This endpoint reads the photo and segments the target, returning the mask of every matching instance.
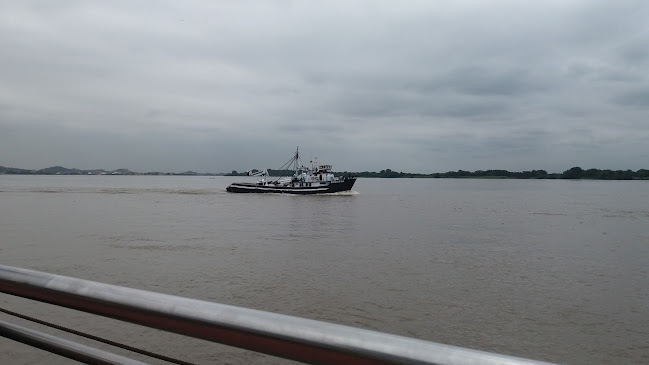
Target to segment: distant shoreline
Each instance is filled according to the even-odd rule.
[[[609,170],[591,169],[585,170],[579,167],[574,167],[561,173],[549,173],[544,170],[519,171],[493,170],[464,171],[462,170],[428,174],[396,172],[388,169],[377,172],[337,172],[336,175],[340,175],[371,178],[447,178],[492,179],[576,179],[599,180],[649,180],[649,170],[645,169],[634,170]],[[190,171],[180,173],[162,172],[134,172],[127,169],[108,170],[98,169],[87,170],[73,169],[57,166],[36,170],[13,168],[0,166],[0,175],[111,175],[178,176],[244,176],[248,174],[235,171],[228,173],[201,173]],[[293,174],[290,170],[269,170],[269,175],[274,176],[285,176]]]

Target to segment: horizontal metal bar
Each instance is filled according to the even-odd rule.
[[[88,364],[99,365],[148,365],[145,363],[74,342],[47,334],[12,324],[4,321],[0,321],[0,336],[4,337],[50,352],[75,360]]]
[[[6,293],[177,333],[295,360],[315,364],[334,364],[345,363],[368,364],[502,365],[547,364],[542,362],[463,348],[296,317],[128,288],[8,266],[0,265],[0,291]]]

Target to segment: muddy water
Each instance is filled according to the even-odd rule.
[[[0,176],[0,263],[136,288],[293,315],[489,351],[569,364],[616,363],[649,363],[649,181],[462,180],[444,179],[359,179],[353,192],[327,196],[229,194],[224,189],[234,178],[139,176]],[[274,358],[0,294],[0,306],[200,364],[285,363]],[[5,339],[0,339],[0,362],[16,364],[68,364],[69,360]],[[152,363],[156,361],[0,314],[1,319]]]

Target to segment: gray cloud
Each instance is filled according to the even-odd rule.
[[[614,100],[619,104],[625,106],[629,106],[641,108],[645,110],[649,111],[649,88],[644,89],[629,91],[617,96]]]
[[[428,82],[421,86],[421,91],[426,92],[454,92],[473,95],[484,96],[519,96],[533,92],[545,91],[550,87],[542,77],[535,79],[524,69],[506,69],[490,68],[479,66],[472,66],[451,70],[450,72]]]
[[[537,4],[500,0],[488,4],[468,0],[445,4],[417,1],[400,4],[386,1],[309,3],[285,1],[232,3],[193,1],[175,3],[141,2],[6,2],[0,5],[0,165],[40,168],[58,164],[82,168],[130,168],[135,170],[216,171],[279,166],[298,144],[306,155],[318,156],[342,170],[396,170],[429,172],[435,170],[504,168],[561,170],[577,165],[602,168],[646,168],[647,145],[640,142],[649,137],[648,112],[649,26],[645,20],[649,4],[643,1],[541,2]]]

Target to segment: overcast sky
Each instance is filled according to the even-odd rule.
[[[0,4],[0,165],[36,169],[57,165],[80,168],[215,172],[280,167],[299,145],[304,158],[318,157],[338,171],[392,170],[414,172],[489,169],[544,169],[557,173],[573,166],[619,169],[649,168],[649,0],[467,1],[126,1],[5,1]]]

